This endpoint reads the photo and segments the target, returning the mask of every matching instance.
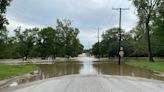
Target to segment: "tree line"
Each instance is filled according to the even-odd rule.
[[[43,29],[35,28],[28,29],[22,30],[21,27],[18,27],[18,28],[14,30],[15,34],[12,38],[8,34],[9,31],[7,30],[6,25],[9,24],[7,19],[5,16],[5,15],[7,8],[12,0],[0,0],[0,58],[19,58],[23,57],[25,60],[29,57],[40,57],[45,58],[49,56],[50,55],[54,56],[56,58],[57,56],[61,57],[65,57],[69,58],[71,55],[71,57],[75,57],[79,55],[78,54],[82,53],[84,47],[80,42],[78,38],[79,30],[78,28],[75,28],[71,26],[71,21],[66,19],[62,21],[58,19],[57,20],[57,24],[56,28],[51,27],[41,28]]]
[[[56,57],[65,57],[69,58],[70,57],[74,57],[78,56],[78,54],[82,53],[83,49],[83,45],[80,42],[78,38],[79,30],[78,28],[75,28],[71,26],[71,22],[70,20],[66,20],[60,21],[62,20],[57,19],[57,24],[56,28],[48,27],[40,29],[39,28],[35,28],[22,30],[21,27],[18,27],[18,28],[14,30],[15,34],[15,36],[9,37],[8,35],[8,31],[5,26],[1,29],[0,34],[0,58],[20,58],[24,57],[24,59],[27,59],[29,57],[40,57],[45,58],[51,55],[55,58]]]
[[[144,32],[141,29],[139,32],[137,27],[136,29],[134,29],[129,32],[124,32],[126,31],[122,29],[122,40],[121,45],[124,49],[125,53],[125,56],[130,57],[145,57],[149,56],[147,54],[148,51],[145,36]],[[118,36],[118,32],[119,28],[112,28],[107,30],[102,34],[102,38],[101,42],[98,43],[98,42],[94,44],[92,48],[92,52],[91,53],[97,57],[100,55],[100,57],[117,57],[118,55],[118,40],[119,40]],[[152,49],[152,55],[156,57],[163,57],[164,53],[164,37],[161,35],[164,35],[164,31],[162,30],[155,30],[155,31],[151,33]]]
[[[122,37],[123,35],[122,42],[122,46],[124,47],[125,55],[127,56],[144,57],[148,56],[149,57],[149,61],[154,61],[153,58],[153,56],[159,57],[163,57],[164,55],[164,9],[163,4],[164,6],[164,1],[162,0],[132,0],[133,5],[136,7],[137,15],[139,20],[135,28],[134,28],[129,32],[125,32],[122,28]],[[94,44],[92,50],[92,54],[96,56],[107,57],[111,57],[118,56],[118,28],[113,28],[106,30],[104,34],[102,36],[102,41],[99,43]]]
[[[20,27],[15,30],[15,36],[13,37],[8,37],[8,32],[5,26],[8,22],[5,16],[7,6],[9,6],[12,0],[1,0],[0,3],[0,58],[14,58],[25,57],[27,58],[28,56],[33,57],[46,57],[47,55],[62,56],[77,56],[77,54],[82,52],[83,47],[80,43],[79,39],[77,37],[79,30],[76,28],[71,27],[71,22],[68,20],[63,21],[57,20],[57,25],[55,29],[51,27],[40,29],[39,28],[27,29],[26,30],[22,32]],[[129,32],[125,32],[122,28],[122,36],[123,34],[122,43],[123,48],[124,46],[125,55],[128,56],[147,56],[149,57],[149,61],[154,61],[152,57],[154,56],[163,57],[164,53],[164,36],[163,38],[164,32],[164,9],[163,4],[164,6],[164,0],[132,0],[132,2],[135,7],[137,12],[136,13],[138,17],[139,20],[135,28],[134,28]],[[110,57],[117,56],[118,54],[118,28],[107,29],[106,31],[102,36],[102,40],[100,43],[96,43],[93,45],[92,52],[93,55],[97,56],[101,55],[103,57]]]

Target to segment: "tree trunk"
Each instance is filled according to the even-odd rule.
[[[148,55],[149,61],[154,62],[152,55],[151,43],[150,36],[150,32],[149,34],[150,29],[149,26],[149,22],[147,22],[146,25],[146,34],[147,38],[146,36],[147,40],[148,51]]]
[[[26,61],[28,57],[28,55],[25,51],[24,54],[23,61]]]
[[[0,13],[0,31],[3,27],[3,20],[2,13]]]
[[[25,56],[25,61],[26,61],[28,57],[27,56],[26,54]]]
[[[0,30],[3,29],[3,23],[0,23]],[[1,19],[0,21],[2,21]]]

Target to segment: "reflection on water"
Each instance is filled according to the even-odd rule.
[[[95,68],[94,68],[92,64],[93,64],[93,63],[89,61],[90,62],[83,62],[83,66],[80,70],[80,74],[97,74],[97,72]]]
[[[117,62],[92,62],[96,60],[95,59],[91,57],[78,57],[77,60],[81,61],[79,62],[69,62],[57,63],[50,65],[38,65],[38,66],[40,69],[41,75],[41,79],[49,78],[59,76],[75,74],[98,74],[115,75],[130,76],[134,76],[148,78],[153,79],[164,80],[164,77],[160,77],[156,75],[155,74],[153,71],[141,68],[130,66],[125,64],[119,65],[118,66]]]
[[[164,77],[160,77],[156,75],[155,74],[153,71],[144,69],[143,68],[139,68],[130,66],[124,64],[120,66],[115,62],[92,62],[97,60],[94,59],[96,58],[88,57],[84,57],[82,56],[77,58],[78,61],[70,62],[57,62],[53,64],[40,64],[36,66],[38,66],[40,70],[39,71],[39,76],[34,76],[36,77],[21,79],[15,81],[19,84],[20,84],[29,82],[43,79],[55,77],[60,76],[75,74],[99,74],[114,75],[131,76],[135,76],[147,78],[153,79],[164,80]],[[13,82],[15,82],[14,80]]]
[[[118,63],[111,62],[107,62],[109,63],[97,63],[93,64],[94,67],[98,73],[99,74],[115,75],[130,76],[134,76],[147,78],[152,79],[164,80],[164,77],[160,77],[156,75],[155,74],[153,71],[141,68],[130,66],[125,64],[121,65],[116,64]]]
[[[77,63],[56,63],[52,65],[38,65],[39,69],[40,67],[41,76],[39,78],[43,79],[48,78],[59,76],[75,74],[83,74],[81,75],[88,74],[98,74],[115,75],[130,76],[134,76],[148,78],[153,79],[164,80],[164,77],[162,77],[156,76],[154,72],[150,70],[145,69],[136,67],[134,67],[124,64],[120,66],[117,63],[113,62],[99,62],[83,61],[85,62]]]
[[[82,64],[80,63],[72,63],[66,62],[64,63],[57,63],[53,64],[49,65],[51,64],[47,65],[49,64],[45,65],[38,65],[38,66],[40,69],[42,79],[54,77],[59,76],[68,75],[75,74],[79,74],[80,72],[81,67],[82,69]]]
[[[93,62],[91,62],[95,60],[95,59],[91,57],[79,57],[79,60],[83,60],[82,63],[83,61],[83,65],[81,69],[80,70],[80,74],[97,74],[97,72],[95,68],[93,66]]]

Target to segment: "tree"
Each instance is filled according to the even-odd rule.
[[[98,57],[99,53],[99,47],[98,42],[96,43],[92,46],[92,54],[97,57]],[[100,44],[101,44],[101,43],[100,42]]]
[[[102,36],[103,40],[102,41],[104,44],[104,49],[106,46],[107,49],[107,53],[108,57],[113,56],[111,57],[117,56],[118,52],[118,30],[120,29],[116,28],[112,28],[107,30],[106,31]],[[122,32],[123,34],[123,29]]]
[[[95,54],[93,55],[98,56],[100,53],[102,57],[105,56],[112,57],[117,56],[118,52],[118,28],[113,28],[111,29],[106,30],[104,34],[102,36],[102,41],[100,42],[100,48],[98,42],[97,44],[96,42],[93,46],[92,53],[93,54]],[[99,47],[100,49],[99,51]]]
[[[126,56],[133,57],[133,56],[137,57],[142,56],[140,57],[145,56],[145,51],[146,53],[143,39],[144,34],[143,31],[142,32],[139,25],[138,27],[129,32],[125,32],[122,28],[122,39],[121,46],[124,47],[125,55]],[[101,55],[101,57],[107,57],[107,55],[110,59],[110,57],[114,57],[117,56],[118,48],[118,28],[113,28],[106,30],[102,36],[102,41],[100,43],[100,48],[101,48],[99,53],[98,44],[99,43],[96,43],[93,45],[92,52],[93,55],[97,56],[100,52]]]
[[[21,54],[25,61],[26,60],[27,60],[28,57],[30,52],[31,51],[33,47],[36,42],[37,37],[37,33],[39,29],[37,28],[29,29],[25,29],[25,31],[21,32],[21,28],[20,27],[18,28],[15,30],[14,30],[16,34],[16,40],[17,40],[19,45],[18,46],[19,50]]]
[[[151,31],[150,25],[152,21],[153,23],[153,18],[158,15],[157,10],[158,10],[163,7],[163,3],[164,1],[162,0],[133,0],[133,3],[137,10],[137,14],[139,18],[139,22],[143,24],[145,28],[147,41],[148,51],[149,62],[150,61],[154,61],[152,55],[151,43],[150,36],[150,29]]]
[[[39,48],[40,56],[44,58],[50,55],[52,55],[56,57],[57,56],[62,56],[60,57],[68,56],[69,59],[70,55],[72,57],[78,56],[78,54],[82,53],[83,49],[83,45],[80,42],[78,38],[79,30],[79,29],[72,27],[71,26],[71,21],[69,20],[65,20],[63,21],[57,20],[57,24],[56,29],[51,27],[43,28],[43,29],[39,31],[38,36],[38,43],[37,43]]]
[[[21,58],[21,56],[19,52],[19,49],[21,48],[18,48],[19,46],[18,42],[17,42],[15,37],[8,37],[7,41],[6,39],[5,47],[3,47],[3,51],[0,55],[1,55],[1,58],[8,59],[12,59],[15,58],[13,59],[20,58]]]
[[[152,45],[153,43],[153,48],[155,56],[163,56],[164,54],[164,7],[163,7],[159,9],[158,12],[159,13],[158,16],[155,17],[154,20],[152,27],[153,32],[152,37],[153,37],[152,42],[153,40]]]
[[[7,6],[9,6],[11,1],[13,0],[0,0],[0,29],[3,29],[4,24],[8,24],[8,22],[5,16]]]
[[[5,26],[4,25],[4,24],[8,24],[7,20],[5,16],[6,11],[6,7],[9,6],[9,5],[11,1],[12,0],[0,0],[0,50],[1,52],[0,53],[1,55],[4,55],[2,54],[1,53],[3,53],[4,49],[1,48],[4,48],[5,44],[5,41],[7,41],[7,30]]]
[[[9,37],[8,34],[8,32],[5,26],[4,25],[2,29],[0,29],[0,58],[19,58],[23,57],[24,60],[27,60],[28,57],[40,57],[45,58],[48,56],[52,55],[56,57],[56,56],[63,57],[67,55],[69,59],[69,57],[75,57],[82,53],[83,51],[84,46],[81,44],[79,38],[78,40],[79,29],[71,26],[71,21],[69,20],[65,20],[63,21],[57,20],[57,26],[56,28],[48,27],[41,29],[36,28],[21,30],[21,27],[18,27],[18,28],[13,31],[15,31],[15,35],[13,37]]]
[[[6,28],[7,27],[2,27],[4,28],[0,29],[0,58],[3,58],[4,48],[6,47],[7,41],[7,36],[8,32]]]
[[[51,27],[46,27],[48,28],[44,28],[38,33],[39,37],[39,41],[38,46],[39,44],[39,50],[41,57],[46,57],[50,55],[52,55],[56,56],[58,53],[59,48],[58,47],[58,42],[59,44],[58,38],[59,32]]]
[[[57,19],[57,24],[56,31],[57,29],[60,33],[60,34],[59,38],[63,48],[63,52],[68,58],[68,60],[71,55],[73,57],[78,55],[79,53],[77,52],[81,52],[82,49],[83,51],[83,47],[81,43],[80,45],[79,39],[77,37],[79,33],[79,29],[77,28],[72,27],[71,25],[71,21],[70,20],[66,20],[66,19],[62,21],[58,20]]]

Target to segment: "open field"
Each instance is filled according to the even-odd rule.
[[[151,62],[144,60],[130,60],[125,63],[132,66],[134,66],[143,68],[150,69],[156,71],[164,72],[164,60],[160,60],[155,62]]]
[[[6,79],[9,78],[20,75],[30,72],[37,70],[37,66],[33,65],[12,65],[0,64],[0,80]]]

